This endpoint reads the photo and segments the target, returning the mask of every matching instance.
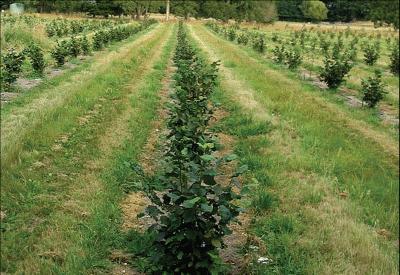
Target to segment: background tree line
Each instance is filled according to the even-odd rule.
[[[257,1],[235,0],[170,0],[171,13],[182,17],[210,17],[222,20],[232,19],[265,22],[271,22],[278,19],[292,21],[319,21],[324,20],[334,22],[338,21],[347,22],[355,20],[371,20],[380,25],[384,23],[393,24],[397,29],[399,25],[399,0],[365,0],[361,1],[349,0],[324,0],[320,1],[294,0],[271,0]],[[1,7],[6,9],[10,3],[17,2],[25,4],[26,8],[39,12],[58,12],[62,13],[83,12],[93,16],[111,16],[130,15],[137,18],[144,16],[150,12],[165,13],[166,7],[166,0],[84,0],[69,1],[65,0],[0,0]]]

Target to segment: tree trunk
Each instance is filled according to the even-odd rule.
[[[136,8],[136,19],[139,20],[140,20],[141,12],[141,7],[140,6]]]
[[[166,0],[166,21],[170,20],[169,19],[170,7],[170,0]]]

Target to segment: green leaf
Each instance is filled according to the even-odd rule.
[[[231,155],[225,156],[225,160],[228,162],[238,159],[238,156],[235,154],[229,154]]]
[[[183,257],[184,253],[181,251],[180,251],[177,256],[177,257],[180,261]]]
[[[209,213],[213,211],[213,206],[211,205],[205,204],[207,203],[203,203],[201,204],[201,208],[204,212],[208,212]]]
[[[167,196],[171,198],[172,202],[174,202],[179,199],[179,196],[173,193],[167,193]]]
[[[187,148],[183,148],[185,149],[181,150],[181,154],[185,156],[188,154],[188,149]]]
[[[210,161],[214,160],[214,156],[210,155],[203,155],[202,154],[201,159],[205,161]]]
[[[193,208],[198,201],[202,199],[200,197],[196,197],[194,198],[189,200],[185,200],[182,204],[183,207],[188,208]]]

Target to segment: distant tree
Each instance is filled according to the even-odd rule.
[[[213,0],[209,1],[205,0],[200,0],[199,3],[198,10],[198,14],[200,17],[213,18],[225,21],[227,21],[227,20],[235,17],[236,11],[235,6],[225,1],[217,1]]]
[[[237,1],[235,7],[236,13],[233,15],[234,19],[240,20],[255,21],[259,22],[268,23],[272,22],[276,20],[278,16],[275,1],[270,1],[266,0],[264,1]]]
[[[328,10],[323,2],[319,1],[309,1],[305,0],[301,5],[301,9],[305,18],[317,21],[319,21],[327,19],[327,16]]]
[[[370,19],[378,26],[382,25],[384,23],[388,24],[392,24],[396,29],[399,29],[399,1],[397,0],[381,1],[374,0],[376,1],[370,1],[370,8],[369,19]]]
[[[303,0],[294,0],[288,1],[284,0],[281,0],[277,1],[277,7],[278,15],[281,20],[300,21],[304,21],[304,16],[300,8],[301,5]]]
[[[171,13],[175,14],[175,15],[184,17],[186,19],[190,17],[197,17],[198,13],[199,6],[199,2],[198,1],[188,0],[176,0],[170,2],[171,8]]]
[[[323,0],[323,1],[328,9],[328,20],[332,22],[339,21],[345,22],[349,22],[355,20],[365,20],[368,15],[370,9],[369,4],[370,0],[359,1],[349,0]]]
[[[140,0],[134,1],[129,1],[119,0],[121,1],[116,1],[116,2],[121,8],[124,14],[129,15],[133,18],[138,19],[140,19],[141,16],[146,15],[149,9],[150,3],[152,1],[138,1]]]
[[[94,16],[98,15],[107,18],[111,15],[120,15],[124,12],[119,2],[114,0],[97,0],[95,1],[88,1],[87,11],[90,15]]]

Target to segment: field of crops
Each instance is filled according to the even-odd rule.
[[[92,19],[64,16],[25,15],[1,17],[1,273],[9,274],[397,274],[399,270],[399,135],[399,32],[388,28],[330,25],[223,23],[208,20],[170,21],[115,19]]]

